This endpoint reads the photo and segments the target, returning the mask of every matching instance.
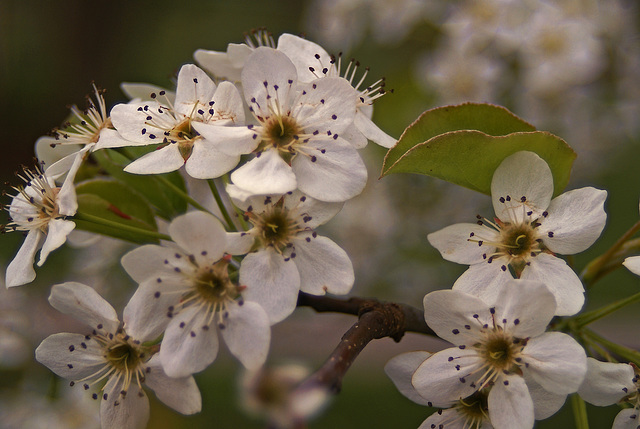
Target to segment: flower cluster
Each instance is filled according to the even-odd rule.
[[[584,302],[584,289],[578,275],[554,253],[574,254],[585,250],[598,238],[605,225],[604,203],[607,192],[591,188],[573,190],[552,199],[554,187],[552,173],[546,162],[533,152],[522,151],[507,157],[495,170],[491,185],[492,200],[496,216],[493,221],[478,216],[477,223],[452,225],[429,235],[429,241],[448,260],[471,265],[450,290],[431,292],[424,297],[425,320],[437,335],[456,346],[433,354],[417,352],[398,356],[387,364],[386,371],[402,393],[418,403],[443,409],[426,420],[422,427],[532,428],[535,420],[548,418],[562,407],[567,395],[578,391],[587,373],[586,351],[570,336],[560,332],[546,332],[554,315],[571,316],[580,311]]]
[[[385,93],[383,80],[364,87],[367,72],[360,73],[353,61],[343,70],[341,57],[332,57],[320,46],[296,36],[282,34],[277,43],[262,31],[244,44],[230,44],[227,52],[197,51],[195,57],[203,68],[187,63],[178,72],[175,90],[144,84],[122,85],[131,100],[107,110],[103,91],[96,88],[86,110],[71,107],[71,120],[35,144],[42,166],[35,172],[24,170],[25,187],[15,187],[16,193],[7,209],[12,220],[4,229],[27,231],[25,243],[6,271],[8,287],[34,281],[33,260],[41,247],[38,265],[43,265],[49,253],[62,245],[77,224],[90,231],[120,234],[119,227],[141,233],[146,243],[126,253],[120,263],[138,286],[119,320],[114,309],[92,288],[74,281],[54,286],[49,301],[56,309],[77,317],[89,327],[87,334],[55,334],[42,341],[35,358],[60,376],[91,391],[93,398],[101,401],[102,427],[144,427],[149,411],[144,385],[155,391],[160,400],[185,415],[200,411],[202,400],[191,374],[203,371],[217,358],[220,338],[246,369],[256,372],[265,364],[270,346],[271,326],[294,312],[300,291],[313,295],[348,294],[354,282],[353,266],[345,250],[314,230],[335,216],[346,201],[361,193],[367,181],[367,171],[357,150],[365,147],[369,139],[389,148],[396,142],[371,121],[373,102]],[[143,206],[160,208],[174,191],[199,210],[190,211],[174,206],[157,214],[168,226],[165,233],[157,232],[156,221],[121,201],[116,194],[122,191],[121,183],[154,183],[165,200],[139,194]],[[89,172],[90,179],[77,184],[78,172],[91,161],[100,164],[112,178]],[[210,188],[218,206],[208,211],[196,190],[203,184]],[[131,177],[147,176],[151,181],[137,181]],[[114,170],[115,159],[123,165]]]

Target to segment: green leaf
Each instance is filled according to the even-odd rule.
[[[79,184],[76,189],[78,204],[78,211],[74,218],[77,228],[129,241],[141,243],[157,242],[157,228],[153,211],[144,198],[126,185],[114,180],[96,179]]]
[[[169,220],[186,211],[187,205],[186,201],[174,192],[162,185],[154,175],[138,175],[125,172],[123,170],[131,161],[129,158],[114,150],[105,149],[93,153],[93,155],[102,168],[111,176],[128,185],[144,196],[157,210],[158,216]],[[160,175],[186,193],[186,188],[183,180],[179,173],[175,172]]]
[[[453,131],[466,130],[476,130],[492,136],[500,136],[516,132],[536,131],[534,126],[519,118],[505,108],[489,104],[466,103],[459,105],[441,107],[425,111],[420,117],[405,130],[398,142],[386,155],[383,167],[383,176],[387,174],[387,170],[409,150],[415,146],[441,134]]]
[[[490,194],[491,181],[495,170],[504,159],[515,152],[526,150],[534,152],[548,163],[553,175],[554,185],[554,195],[561,193],[568,183],[571,167],[576,155],[564,140],[547,132],[538,131],[513,133],[502,136],[493,136],[480,131],[464,130],[440,134],[414,146],[383,172],[383,176],[392,173],[419,173],[439,178],[485,194]]]

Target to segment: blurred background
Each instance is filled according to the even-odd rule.
[[[221,1],[53,2],[0,0],[0,127],[5,130],[0,143],[0,175],[6,191],[19,183],[14,174],[22,164],[33,165],[33,143],[65,119],[70,104],[86,107],[85,96],[91,92],[91,82],[107,90],[105,97],[109,106],[126,100],[119,88],[120,82],[146,82],[169,88],[180,65],[193,62],[193,52],[200,48],[224,51],[228,42],[242,43],[245,32],[264,26],[276,36],[284,32],[307,36],[333,53],[355,58],[370,68],[369,83],[386,76],[387,88],[395,90],[375,103],[374,119],[380,127],[396,138],[423,110],[464,101],[490,102],[503,105],[541,130],[551,131],[566,140],[578,154],[569,188],[592,186],[608,190],[608,226],[595,246],[572,259],[577,271],[607,248],[638,219],[640,137],[640,16],[637,1],[605,0],[323,0]],[[351,202],[323,231],[347,250],[355,265],[357,282],[351,295],[375,297],[419,306],[428,291],[450,287],[466,267],[443,261],[426,240],[426,234],[453,223],[472,221],[477,213],[492,217],[490,198],[427,177],[400,175],[377,181],[385,151],[372,144],[362,152],[371,172],[366,192]],[[69,280],[82,281],[97,288],[120,312],[135,288],[117,262],[129,246],[107,239],[99,245],[79,250],[67,246],[51,255],[34,283],[7,291],[0,287],[0,428],[47,428],[96,427],[97,405],[33,360],[34,348],[50,333],[75,330],[73,321],[50,309],[46,300],[51,284]],[[370,344],[346,375],[342,391],[308,427],[418,427],[431,410],[406,401],[383,373],[384,362],[403,351],[443,348],[445,343],[409,333],[398,345],[388,338]],[[205,427],[265,427],[263,420],[245,415],[239,402],[240,368],[224,349],[214,364],[196,378],[203,394],[204,412],[186,418],[153,401],[150,428]],[[273,327],[270,364],[302,363],[312,369],[319,367],[355,319],[351,316],[319,314],[300,308],[290,319]],[[588,295],[587,308],[594,308],[639,291],[640,279],[621,269],[598,283]],[[596,331],[636,349],[640,346],[638,327],[640,307],[636,305],[598,323]],[[23,239],[16,233],[2,236],[0,263],[7,266]],[[618,408],[588,408],[593,427],[609,427]],[[535,426],[542,428],[572,428],[570,408]]]

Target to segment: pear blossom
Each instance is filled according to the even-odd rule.
[[[67,236],[75,227],[75,223],[66,218],[75,214],[77,206],[75,195],[75,189],[72,182],[67,182],[61,187],[57,187],[53,179],[42,172],[39,168],[34,172],[25,168],[23,175],[18,175],[27,185],[12,188],[18,193],[13,198],[9,207],[5,208],[8,212],[11,220],[4,228],[5,231],[26,231],[26,238],[17,254],[7,268],[6,275],[6,287],[17,286],[32,282],[36,276],[33,266],[36,252],[41,249],[37,265],[42,266],[51,252],[64,244]]]
[[[243,124],[245,116],[241,97],[234,85],[228,82],[223,82],[218,86],[197,66],[188,64],[182,67],[178,76],[175,100],[172,102],[166,91],[151,94],[151,101],[136,99],[130,103],[115,105],[111,112],[111,120],[122,139],[116,142],[99,142],[96,149],[132,146],[158,145],[157,149],[134,161],[124,169],[128,172],[138,174],[157,174],[175,171],[184,165],[187,173],[194,178],[205,179],[219,177],[234,168],[239,161],[242,154],[250,153],[258,143],[250,142],[228,144],[224,137],[229,130],[224,126]],[[220,137],[214,141],[202,136],[196,131],[204,129]],[[135,88],[133,94],[139,93]]]
[[[298,191],[288,193],[282,196],[254,196],[243,199],[242,191],[231,185],[228,190],[236,205],[245,211],[245,218],[254,226],[243,235],[245,251],[254,250],[242,260],[239,272],[241,285],[246,286],[243,296],[249,301],[258,302],[266,311],[272,324],[281,321],[294,311],[299,291],[322,296],[328,292],[334,294],[345,294],[349,292],[354,282],[353,266],[346,252],[330,239],[317,234],[314,229],[331,219],[342,208],[342,203],[329,203],[318,201]]]
[[[206,129],[198,124],[193,125],[205,138],[243,147],[256,144],[256,156],[231,174],[231,181],[241,189],[256,195],[281,194],[298,189],[314,198],[324,201],[345,201],[360,193],[366,184],[367,172],[363,162],[355,149],[341,135],[353,122],[356,110],[353,89],[346,80],[336,77],[318,79],[308,84],[299,84],[295,66],[284,53],[268,47],[259,47],[248,57],[242,72],[242,82],[245,99],[258,124],[244,127],[226,127],[223,134],[218,130]]]
[[[589,187],[569,191],[553,199],[553,177],[548,164],[533,152],[522,151],[507,157],[495,171],[491,186],[492,202],[497,216],[493,222],[479,216],[476,224],[466,223],[453,225],[428,235],[428,240],[447,260],[471,266],[455,283],[453,289],[473,294],[489,301],[496,297],[498,286],[513,278],[510,267],[518,278],[543,281],[556,297],[557,315],[573,315],[580,310],[584,302],[584,287],[575,272],[554,253],[575,254],[587,249],[600,235],[607,220],[603,206],[608,192]]]
[[[163,370],[156,353],[157,347],[142,344],[153,339],[140,331],[123,328],[113,307],[89,286],[72,282],[53,285],[49,301],[52,306],[62,312],[75,317],[88,326],[90,334],[58,333],[47,337],[36,350],[36,359],[61,377],[71,380],[71,385],[81,385],[86,390],[92,390],[92,386],[106,381],[100,391],[92,394],[93,399],[100,400],[101,428],[144,428],[149,418],[149,405],[143,384],[155,391],[157,397],[167,405],[184,414],[193,414],[201,410],[201,396],[193,377],[170,378]],[[134,307],[140,303],[129,303],[124,311],[137,311]]]
[[[357,149],[367,146],[367,138],[384,147],[389,148],[396,144],[396,139],[383,132],[371,119],[373,112],[373,102],[380,97],[385,94],[385,82],[384,78],[378,80],[374,83],[361,89],[368,73],[368,67],[360,78],[356,80],[359,64],[355,59],[350,61],[343,72],[342,67],[342,56],[336,58],[330,55],[318,44],[290,34],[283,34],[279,37],[277,49],[287,55],[296,67],[299,81],[307,83],[323,77],[344,77],[353,87],[353,96],[356,101],[356,112],[353,123],[345,132],[346,139]]]
[[[237,272],[228,253],[235,253],[233,242],[241,238],[226,233],[220,222],[208,213],[195,211],[175,218],[169,226],[169,234],[176,245],[145,245],[125,254],[122,259],[122,264],[128,274],[140,285],[131,300],[136,311],[124,311],[125,328],[145,333],[147,337],[156,338],[164,332],[159,358],[166,373],[173,377],[182,377],[203,370],[215,360],[219,347],[218,335],[222,336],[231,353],[247,368],[256,369],[265,362],[270,342],[270,329],[267,315],[259,304],[245,299],[243,289],[231,279]]]
[[[93,84],[95,101],[87,96],[88,107],[84,111],[80,111],[75,105],[71,107],[71,114],[74,122],[68,122],[61,128],[53,130],[52,136],[46,136],[39,138],[35,145],[36,156],[44,166],[46,174],[56,180],[64,176],[64,181],[61,192],[61,198],[66,199],[75,206],[73,210],[77,209],[76,195],[71,185],[75,179],[76,174],[82,163],[95,148],[98,141],[104,144],[113,145],[122,140],[114,129],[108,116],[104,95],[105,90],[100,90]]]
[[[572,337],[559,332],[544,332],[557,310],[554,295],[540,282],[513,279],[497,286],[498,292],[495,299],[487,301],[457,290],[442,290],[427,294],[424,299],[425,317],[427,324],[442,338],[453,343],[454,347],[435,353],[418,366],[410,380],[419,396],[431,406],[447,408],[478,393],[487,393],[487,412],[492,426],[497,429],[533,428],[534,420],[549,417],[561,407],[567,395],[577,391],[583,381],[587,368],[585,351]]]
[[[626,408],[619,412],[614,421],[612,429],[636,429],[640,424],[640,373],[634,364],[603,362],[588,357],[587,362],[588,368],[586,377],[578,392],[585,401],[597,406],[607,406],[617,403],[629,403],[632,408]]]

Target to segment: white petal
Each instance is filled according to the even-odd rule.
[[[573,270],[561,259],[546,253],[540,253],[535,257],[530,259],[529,265],[525,268],[521,275],[522,279],[534,280],[543,282],[555,297],[557,306],[556,311],[556,315],[563,316],[573,315],[580,311],[584,303],[584,288],[580,280]]]
[[[440,351],[427,359],[418,367],[412,378],[412,383],[419,395],[425,398],[430,406],[446,408],[450,406],[456,401],[467,397],[474,393],[480,387],[474,383],[480,378],[482,373],[479,369],[482,363],[475,350],[469,348],[462,350],[456,347]]]
[[[39,257],[38,266],[42,266],[46,260],[50,252],[58,248],[64,244],[68,235],[76,226],[74,222],[66,220],[59,218],[61,219],[52,219],[48,224],[48,231]]]
[[[297,73],[295,67],[285,54],[269,47],[258,47],[247,59],[241,74],[241,79],[244,90],[245,99],[249,105],[253,107],[260,116],[269,115],[268,107],[271,103],[267,100],[267,96],[279,101],[281,107],[288,108],[288,97],[293,95],[290,88],[296,88],[297,80]]]
[[[71,216],[75,215],[78,206],[77,203],[77,198],[74,183],[75,177],[79,168],[82,164],[85,156],[92,146],[87,145],[87,146],[76,154],[61,188],[57,196],[57,202],[60,215]]]
[[[286,262],[283,257],[272,249],[267,249],[246,255],[241,264],[239,281],[241,285],[246,286],[243,296],[247,301],[254,301],[261,305],[268,315],[272,325],[282,320],[288,316],[295,310],[300,284],[300,276],[296,265],[291,261]]]
[[[164,371],[158,359],[155,355],[148,363],[147,367],[148,369],[145,380],[145,384],[154,391],[156,395],[164,404],[185,415],[190,415],[201,411],[202,403],[200,392],[192,376],[176,378],[168,377]]]
[[[635,385],[633,381],[634,375],[633,369],[629,364],[619,363],[602,362],[589,357],[587,360],[587,374],[584,381],[577,392],[585,401],[597,406],[607,406],[618,402],[635,390]]]
[[[188,289],[184,281],[175,281],[153,277],[142,282],[126,306],[123,313],[124,328],[128,334],[143,342],[154,340],[160,336],[171,320],[168,316],[169,307],[177,305],[182,295],[178,292]]]
[[[293,251],[290,256],[297,266],[300,276],[300,289],[304,292],[316,295],[323,295],[327,292],[333,294],[342,295],[348,293],[352,288],[355,278],[352,264],[346,252],[330,239],[325,237],[315,235],[315,233],[301,233],[296,238]]]
[[[383,147],[390,148],[396,144],[397,140],[384,132],[369,118],[358,109],[354,119],[354,123],[357,128],[366,138]]]
[[[207,266],[218,261],[223,257],[226,247],[226,233],[224,228],[218,219],[207,213],[200,211],[193,211],[175,218],[169,226],[169,233],[173,240],[181,247],[193,255],[199,266]]]
[[[454,290],[467,293],[475,296],[487,303],[495,303],[497,298],[497,293],[499,285],[513,279],[508,267],[504,263],[503,258],[498,258],[489,263],[485,262],[474,264],[457,279],[452,288]]]
[[[295,66],[297,71],[298,77],[301,82],[310,82],[323,75],[321,69],[321,65],[329,66],[332,62],[330,55],[319,45],[313,42],[294,35],[284,33],[278,39],[277,50],[285,53]],[[309,70],[310,66],[314,68],[315,72]]]
[[[584,380],[587,368],[586,355],[584,350],[571,336],[558,332],[549,332],[529,340],[522,353],[525,364],[523,371],[528,374],[546,390],[558,394],[567,394],[576,392]]]
[[[496,429],[529,429],[533,428],[534,422],[534,410],[533,403],[526,384],[524,380],[521,376],[507,376],[503,374],[496,382],[496,383],[489,393],[488,399],[489,415],[491,422]]]
[[[465,426],[466,420],[462,413],[460,413],[456,408],[451,408],[447,409],[442,409],[435,412],[428,417],[417,429],[432,429],[436,428],[457,429],[467,429]],[[485,429],[484,425],[478,429]]]
[[[70,315],[83,322],[92,328],[112,333],[116,333],[119,323],[117,314],[113,307],[92,288],[86,285],[75,282],[67,282],[52,286],[51,293],[49,297],[49,303],[60,312]]]
[[[635,408],[628,408],[624,409],[618,413],[613,423],[612,429],[637,429],[640,422],[639,416],[640,414],[639,410]]]
[[[249,370],[254,370],[263,365],[267,357],[270,344],[270,326],[268,317],[266,313],[259,304],[245,300],[241,306],[234,302],[227,307],[228,317],[226,318],[224,328],[221,327],[220,332],[232,354],[239,359],[242,364]]]
[[[558,394],[550,392],[542,388],[533,378],[525,376],[525,380],[532,400],[534,405],[534,415],[536,420],[543,420],[553,415],[561,409],[565,402],[567,395],[565,394]]]
[[[605,225],[607,216],[604,210],[604,204],[608,192],[589,187],[568,191],[552,200],[547,211],[549,215],[538,220],[542,225],[537,229],[544,243],[551,251],[562,254],[574,254],[584,251],[594,243],[600,235]]]
[[[235,233],[226,233],[227,240],[226,253],[233,255],[244,255],[250,251],[256,239],[250,234],[243,232],[237,232]]]
[[[18,252],[7,268],[5,281],[7,287],[11,287],[18,286],[32,282],[36,276],[33,266],[35,254],[40,247],[43,234],[39,229],[34,229],[29,231],[23,243]]]
[[[305,227],[314,229],[332,219],[342,208],[344,204],[343,202],[328,202],[320,201],[305,195],[301,192],[296,190],[284,196],[284,204],[285,208],[290,209],[296,208],[298,213],[303,214],[301,220]]]
[[[110,113],[111,119],[114,126],[122,138],[130,142],[130,145],[135,146],[154,144],[161,144],[165,138],[164,131],[166,130],[149,124],[154,123],[162,124],[170,128],[178,123],[176,119],[167,109],[162,109],[160,103],[156,101],[145,101],[143,102],[134,102],[127,104],[118,104],[113,107]],[[99,143],[96,149],[103,148]]]
[[[340,137],[347,141],[355,149],[362,149],[367,146],[368,140],[356,127],[353,123],[340,133]]]
[[[466,223],[461,223],[448,226],[427,236],[429,243],[439,251],[444,259],[461,264],[476,264],[484,260],[495,251],[495,247],[484,242],[499,242],[499,234],[496,230],[476,224]]]
[[[427,400],[418,393],[411,382],[415,370],[432,354],[425,351],[415,351],[398,355],[389,360],[383,369],[387,375],[393,382],[399,392],[409,399],[421,405],[427,405]]]
[[[231,175],[231,179],[234,184],[240,188],[253,194],[265,195],[274,194],[283,194],[293,190],[297,187],[296,176],[289,165],[281,158],[277,150],[273,149],[269,149],[261,153],[255,158],[235,171]]]
[[[65,140],[49,136],[43,136],[38,139],[35,144],[35,153],[38,160],[43,163],[49,177],[56,177],[68,171],[69,163],[73,161],[66,158],[74,154],[82,148],[82,145],[78,144],[59,144]],[[52,171],[48,171],[53,164],[64,159],[68,159],[59,165],[59,167]]]
[[[239,92],[237,87],[233,83],[226,81],[221,81],[213,97],[214,106],[213,106],[215,113],[211,120],[218,120],[222,118],[227,120],[231,120],[234,125],[242,125],[245,121],[245,115],[243,99]]]
[[[498,286],[496,306],[496,319],[506,327],[513,336],[521,338],[533,337],[544,333],[549,323],[555,314],[556,305],[554,296],[543,283],[532,281],[515,279]]]
[[[137,144],[125,139],[114,129],[105,128],[100,132],[100,136],[98,141],[92,150],[94,151],[99,149],[114,148],[136,145]]]
[[[546,162],[533,152],[525,151],[520,151],[506,158],[495,171],[491,186],[491,192],[494,209],[497,217],[504,221],[515,223],[521,223],[525,218],[525,212],[533,211],[532,217],[537,219],[549,205],[554,189],[552,173]],[[526,198],[526,202],[521,201],[522,197]]]
[[[292,168],[296,178],[299,189],[310,196],[322,201],[333,202],[346,201],[361,193],[367,181],[367,171],[362,160],[356,150],[343,139],[339,138],[335,140],[315,141],[309,142],[305,152],[310,156],[296,155],[292,161]]]
[[[122,257],[121,263],[124,269],[135,282],[141,283],[149,278],[154,278],[171,276],[182,277],[174,272],[174,265],[163,262],[174,259],[176,251],[172,248],[155,245],[145,245],[132,250]]]
[[[85,335],[72,333],[58,333],[47,337],[38,347],[35,352],[35,356],[37,361],[46,366],[57,375],[66,379],[77,381],[96,373],[107,362],[103,356],[104,350],[96,341],[86,339]]]
[[[633,273],[637,275],[640,275],[640,256],[635,256],[633,257],[629,257],[624,260],[623,265],[627,268]]]
[[[206,73],[198,67],[192,64],[186,64],[179,70],[176,91],[176,98],[174,104],[175,111],[187,117],[191,116],[194,110],[204,106],[208,108],[208,102],[212,100],[216,85]]]
[[[105,388],[105,392],[113,392],[108,395],[108,400],[101,400],[101,429],[144,429],[149,419],[149,402],[145,393],[134,383],[131,384],[125,396],[120,395],[121,385],[115,385],[116,377],[111,377]]]
[[[125,172],[136,174],[160,174],[174,171],[183,166],[185,161],[180,152],[177,143],[173,143],[161,148],[146,154],[140,158],[127,165],[124,169]]]
[[[456,290],[438,290],[425,295],[423,302],[426,322],[438,336],[456,345],[472,345],[477,343],[481,337],[480,330],[484,324],[490,323],[491,319],[489,311],[490,305],[476,297]]]
[[[317,131],[322,135],[340,134],[352,124],[356,113],[356,92],[346,79],[338,77],[325,77],[314,81],[310,84],[305,85],[305,92],[300,98],[300,108],[294,111],[294,115],[300,119],[300,124],[307,133],[311,134]]]
[[[205,325],[207,318],[207,313],[201,312],[195,307],[188,307],[173,317],[165,332],[159,356],[166,374],[171,377],[186,377],[194,373],[202,371],[215,360],[218,350],[218,340],[215,327]]]
[[[207,140],[199,139],[195,143],[191,154],[185,164],[185,171],[192,177],[200,179],[209,179],[219,177],[233,169],[240,162],[240,155],[228,155],[221,151],[214,145],[210,144]]]

